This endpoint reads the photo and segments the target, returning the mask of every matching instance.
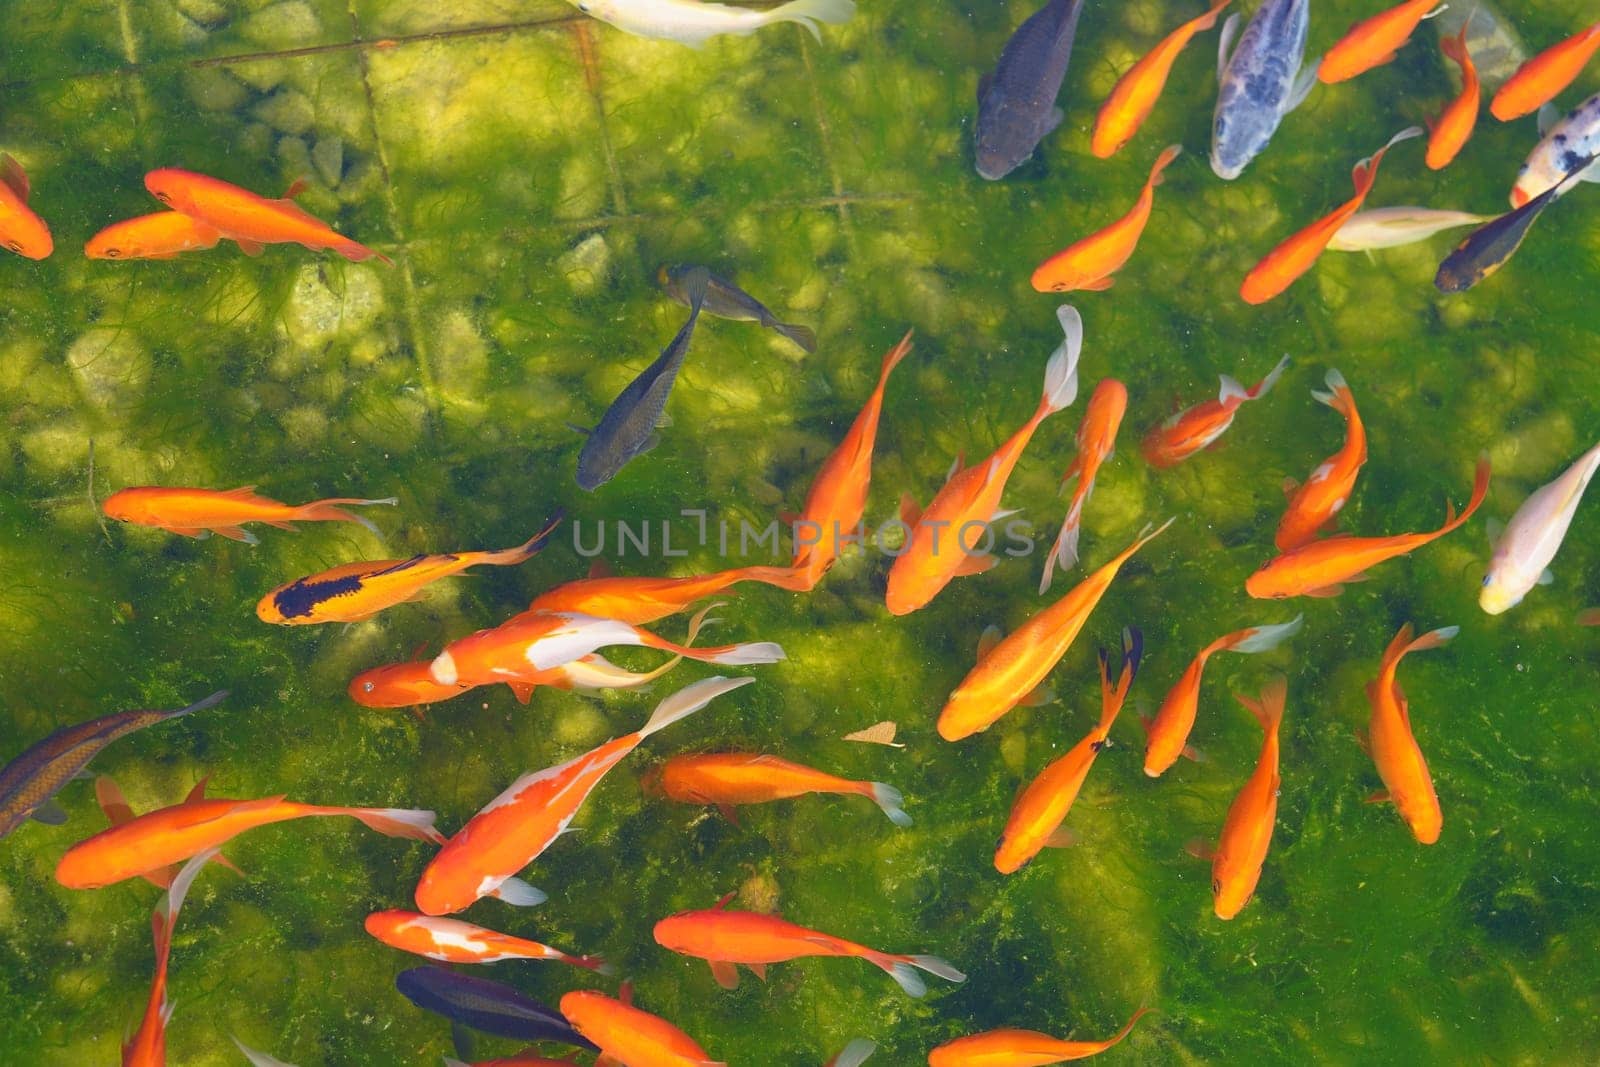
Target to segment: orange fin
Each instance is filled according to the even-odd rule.
[[[309,182],[303,177],[299,177],[292,181],[283,194],[282,200],[292,200],[303,192],[309,187]]]
[[[955,572],[957,577],[970,576],[983,573],[991,569],[999,563],[999,557],[991,553],[983,553],[981,554],[966,554]]]
[[[1181,755],[1193,762],[1198,763],[1205,763],[1209,761],[1209,757],[1201,750],[1190,744],[1186,744],[1181,751]]]
[[[588,571],[587,576],[592,579],[597,578],[611,577],[614,573],[611,567],[605,560],[597,558],[592,562]]]
[[[209,774],[201,777],[191,789],[191,791],[187,794],[183,803],[196,803],[205,799],[206,790],[209,779]]]
[[[727,990],[735,990],[739,984],[739,977],[736,965],[727,961],[711,960],[708,963],[713,977],[719,986]]]
[[[1305,595],[1315,598],[1331,598],[1339,596],[1344,590],[1343,584],[1334,584],[1307,591]]]
[[[767,978],[767,964],[763,963],[755,963],[745,965],[760,979],[765,982]]]
[[[258,257],[263,254],[265,245],[260,242],[252,240],[240,238],[236,238],[236,243],[243,254],[252,257]]]
[[[914,528],[921,518],[922,510],[910,493],[902,494],[899,509],[899,520],[908,527]]]
[[[1044,847],[1053,848],[1065,848],[1075,846],[1079,841],[1078,836],[1068,827],[1060,826],[1044,839]]]
[[[1055,691],[1044,685],[1040,685],[1032,690],[1019,701],[1020,706],[1031,707],[1039,707],[1054,702],[1057,698]]]
[[[25,203],[30,197],[30,183],[23,169],[16,159],[8,153],[0,153],[0,182],[4,182]]]
[[[1185,843],[1184,849],[1189,855],[1204,861],[1211,861],[1215,856],[1215,848],[1208,842],[1199,838],[1195,838]]]
[[[1386,790],[1377,790],[1367,796],[1363,801],[1367,803],[1386,803],[1392,800],[1390,793]]]
[[[739,827],[740,825],[737,815],[732,805],[725,803],[720,803],[715,806],[720,813],[732,826]]]
[[[1109,275],[1104,277],[1080,284],[1076,288],[1082,291],[1104,291],[1113,287],[1116,282],[1114,276]]]
[[[1003,640],[1003,631],[996,625],[987,626],[980,636],[977,647],[977,659],[982,660]]]
[[[237,526],[211,527],[213,533],[229,539],[252,545],[259,544],[259,539],[253,534]]]

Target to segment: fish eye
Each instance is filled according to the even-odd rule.
[[[164,192],[157,192],[155,195],[158,200],[163,203],[170,204],[171,200],[170,195]]]
[[[376,688],[374,683],[371,681],[367,681],[363,683],[363,691],[369,693],[373,692]]]
[[[118,248],[109,248],[105,250],[104,254],[106,258],[115,259],[120,257],[122,253]]]
[[[1219,895],[1222,891],[1222,883],[1220,878],[1214,878],[1212,881],[1212,890],[1214,895]]]
[[[1486,574],[1483,579],[1482,586],[1486,587],[1490,585],[1491,579],[1491,575]]]
[[[589,13],[590,9],[589,4],[580,1],[576,5],[578,10],[583,13]]]
[[[12,251],[20,254],[22,251],[22,246],[20,241],[15,240],[7,241],[7,248]]]

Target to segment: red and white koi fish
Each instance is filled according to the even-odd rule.
[[[1173,765],[1180,755],[1196,756],[1187,743],[1195,721],[1203,672],[1210,657],[1218,652],[1227,651],[1244,654],[1256,654],[1272,650],[1300,631],[1303,624],[1302,614],[1287,623],[1246,628],[1216,639],[1200,651],[1165,698],[1155,718],[1146,727],[1148,737],[1144,771],[1149,777],[1158,777]]]
[[[1281,675],[1269,680],[1257,701],[1236,695],[1236,699],[1256,717],[1264,732],[1264,742],[1256,770],[1230,806],[1216,850],[1202,848],[1195,854],[1212,861],[1214,911],[1218,918],[1228,920],[1236,916],[1254,893],[1270,846],[1281,783],[1279,771],[1279,733],[1286,700],[1286,679]]]
[[[1230,427],[1241,403],[1258,399],[1270,391],[1288,365],[1289,358],[1286,354],[1267,376],[1248,390],[1230,375],[1221,375],[1221,391],[1216,399],[1204,401],[1173,415],[1150,431],[1142,442],[1141,450],[1148,463],[1157,468],[1172,467],[1216,442]]]
[[[504,934],[462,921],[396,909],[369,914],[364,923],[366,931],[375,938],[392,947],[439,961],[461,964],[493,963],[508,960],[556,961],[603,973],[611,973],[611,968],[599,957],[573,956],[541,943]]]
[[[1369,750],[1386,790],[1369,797],[1372,802],[1392,801],[1419,843],[1434,844],[1442,830],[1442,813],[1427,765],[1411,729],[1408,701],[1396,678],[1399,663],[1408,653],[1440,647],[1459,633],[1459,627],[1445,627],[1413,639],[1413,628],[1409,622],[1402,627],[1383,654],[1378,677],[1365,688],[1372,710],[1368,733]]]
[[[753,682],[754,678],[713,677],[690,685],[662,701],[644,726],[561,765],[521,776],[477,814],[445,844],[425,868],[414,894],[419,911],[435,917],[459,911],[491,892],[543,853],[566,829],[586,799],[607,773],[650,735],[699,710],[719,696]]]
[[[861,958],[885,971],[912,997],[922,997],[928,989],[917,971],[923,971],[959,984],[967,977],[940,957],[924,955],[894,955],[789,922],[776,915],[726,910],[733,894],[726,895],[711,909],[683,912],[660,920],[653,929],[656,942],[671,951],[706,960],[720,986],[730,990],[738,985],[737,965],[744,964],[764,979],[766,965],[809,957]]]
[[[1313,391],[1314,398],[1344,416],[1346,423],[1346,439],[1340,451],[1326,460],[1313,471],[1304,483],[1294,490],[1275,536],[1275,544],[1281,553],[1291,551],[1313,541],[1320,531],[1332,525],[1348,500],[1360,470],[1368,458],[1365,431],[1351,392],[1342,375],[1331,368],[1325,376],[1328,392]]]
[[[1062,477],[1063,484],[1076,475],[1078,480],[1067,515],[1051,551],[1046,558],[1039,591],[1041,595],[1048,590],[1056,564],[1068,570],[1077,562],[1083,509],[1092,493],[1099,467],[1114,454],[1116,436],[1126,409],[1128,397],[1126,387],[1119,381],[1107,378],[1101,381],[1091,395],[1076,436],[1077,455]]]

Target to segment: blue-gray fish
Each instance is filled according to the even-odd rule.
[[[788,338],[808,353],[816,352],[816,333],[808,326],[780,322],[766,306],[730,281],[708,273],[708,290],[702,307],[703,313],[735,321],[754,321]],[[681,266],[670,268],[663,266],[658,276],[663,289],[671,299],[686,306],[691,305],[685,282],[693,267]]]
[[[423,966],[401,972],[396,979],[396,989],[417,1006],[484,1033],[525,1041],[554,1041],[597,1052],[597,1047],[575,1031],[561,1013],[504,984],[431,966]]]
[[[1005,45],[993,74],[981,77],[978,89],[979,106],[976,127],[976,173],[988,180],[997,180],[1010,173],[1030,157],[1043,138],[1059,126],[1064,114],[1055,102],[1068,67],[1083,0],[1054,0],[1023,22]]]
[[[662,419],[666,402],[686,354],[709,287],[709,272],[703,267],[695,267],[685,274],[684,285],[690,306],[690,316],[662,353],[619,394],[593,429],[573,427],[588,436],[578,458],[577,483],[585,490],[592,491],[615,476],[627,462],[654,447],[658,440],[656,430]]]
[[[1230,57],[1228,49],[1237,32],[1240,16],[1235,13],[1224,25],[1219,46],[1218,68],[1219,92],[1214,116],[1211,169],[1224,180],[1234,180],[1267,145],[1284,116],[1300,105],[1316,83],[1317,63],[1301,71],[1309,21],[1309,0],[1266,0],[1249,22]]]
[[[11,833],[17,826],[30,817],[42,823],[58,825],[65,821],[66,815],[51,799],[102,750],[120,737],[154,724],[215,706],[230,694],[221,690],[196,703],[177,710],[132,710],[120,712],[61,729],[35,744],[0,770],[0,839]]]

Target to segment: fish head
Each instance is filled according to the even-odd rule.
[[[0,219],[0,241],[9,251],[33,260],[42,260],[53,252],[53,240],[47,225],[38,216],[27,210],[19,210]]]
[[[147,510],[141,506],[139,495],[129,490],[120,490],[106,498],[101,504],[101,508],[106,517],[117,521],[139,522]]]
[[[1520,603],[1526,592],[1526,588],[1521,588],[1521,583],[1511,582],[1505,568],[1491,567],[1483,582],[1479,597],[1480,608],[1486,613],[1492,615],[1501,614]]]
[[[1038,141],[1017,137],[1020,119],[1009,105],[1003,92],[996,86],[992,86],[980,99],[975,138],[975,168],[979,176],[991,182],[1003,178],[1031,157]]]
[[[160,168],[146,173],[145,182],[146,189],[165,206],[176,211],[185,212],[193,207],[193,190],[197,180],[202,180],[201,176],[176,168]]]

